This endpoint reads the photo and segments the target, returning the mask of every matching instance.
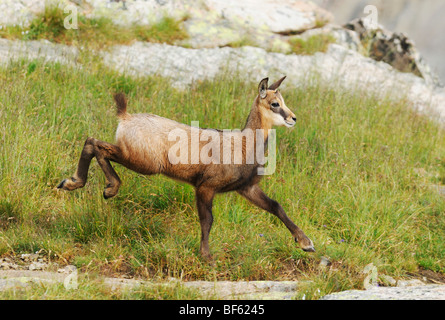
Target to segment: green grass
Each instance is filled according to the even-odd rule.
[[[297,115],[297,124],[293,129],[277,128],[278,156],[276,174],[264,178],[261,184],[266,193],[280,202],[290,216],[314,241],[317,253],[305,253],[297,247],[286,228],[273,216],[255,207],[234,193],[217,196],[214,205],[215,222],[210,237],[210,245],[215,261],[214,266],[201,259],[199,252],[200,227],[195,208],[193,188],[161,176],[145,177],[115,165],[123,184],[117,196],[109,201],[101,198],[105,181],[102,171],[93,160],[86,187],[72,192],[55,191],[57,184],[74,172],[85,139],[90,136],[113,143],[117,122],[111,94],[122,90],[129,96],[129,112],[150,112],[189,124],[197,119],[202,126],[217,128],[242,128],[256,94],[257,83],[244,84],[235,77],[221,77],[213,81],[205,81],[186,91],[175,90],[163,78],[131,78],[111,72],[98,64],[77,70],[58,64],[44,64],[38,61],[20,61],[0,69],[0,225],[0,256],[40,251],[61,264],[74,264],[84,273],[111,276],[128,275],[144,279],[177,277],[186,280],[312,280],[297,298],[316,298],[325,293],[362,287],[364,266],[372,262],[380,272],[398,278],[423,268],[444,274],[445,270],[445,200],[428,185],[444,181],[445,132],[431,121],[410,111],[407,102],[373,98],[358,92],[346,92],[317,85],[282,90],[286,103]],[[71,296],[81,298],[115,297],[94,284]],[[329,257],[333,267],[323,270],[317,267],[321,256]],[[34,290],[25,292],[26,297],[33,298]],[[416,174],[420,168],[430,175]],[[175,295],[159,292],[167,298]],[[15,298],[10,291],[5,298]],[[149,298],[151,293],[144,293],[142,298]],[[191,293],[185,293],[180,297],[190,297]]]
[[[320,33],[322,34],[318,34],[308,37],[307,39],[303,39],[298,37],[294,37],[289,39],[289,43],[291,47],[290,53],[300,55],[312,55],[317,52],[326,52],[328,48],[329,44],[336,42],[335,38],[330,34],[326,34]]]
[[[172,44],[176,41],[180,40],[187,39],[188,35],[182,25],[182,21],[176,20],[170,17],[165,17],[158,21],[150,25],[133,25],[129,27],[124,27],[114,24],[112,19],[106,17],[92,18],[88,18],[82,15],[78,15],[78,29],[66,29],[64,26],[64,20],[68,15],[59,6],[46,4],[44,11],[38,15],[28,26],[8,26],[0,29],[0,37],[9,39],[32,40],[46,39],[53,42],[85,47],[102,48],[116,44],[127,44],[136,40]]]

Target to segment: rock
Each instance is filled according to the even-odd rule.
[[[39,284],[40,283],[45,285],[55,283],[59,283],[63,282],[64,278],[56,273],[44,271],[15,270],[9,270],[7,271],[0,271],[0,291],[20,287],[26,287],[30,285],[35,283]]]
[[[298,288],[298,282],[294,281],[181,281],[177,279],[170,279],[166,282],[144,281],[131,279],[113,278],[105,278],[103,282],[113,290],[122,289],[134,289],[140,286],[150,287],[153,286],[174,286],[179,285],[183,287],[199,291],[205,297],[210,296],[214,296],[220,299],[243,299],[266,300],[291,300],[295,295]]]
[[[364,23],[364,19],[361,18],[352,20],[344,26],[347,29],[357,32],[366,51],[365,54],[377,61],[383,61],[389,64],[399,71],[412,73],[420,77],[424,78],[427,83],[437,86],[442,86],[438,77],[424,61],[417,50],[413,41],[404,34],[385,30],[381,25],[376,28],[371,28]]]
[[[361,90],[365,93],[384,96],[389,95],[396,99],[405,97],[411,102],[414,109],[431,115],[436,119],[445,123],[445,91],[441,88],[431,87],[425,80],[408,73],[400,73],[385,63],[364,57],[358,53],[336,44],[331,44],[326,53],[317,53],[312,56],[299,56],[268,52],[262,49],[253,47],[231,48],[190,49],[162,44],[154,44],[137,42],[129,46],[115,46],[110,51],[102,53],[104,63],[113,69],[139,76],[160,76],[170,78],[173,85],[179,88],[185,88],[197,81],[212,79],[223,72],[235,73],[245,80],[259,79],[263,76],[278,77],[284,74],[288,75],[286,86],[298,86],[309,83],[312,77],[318,78],[321,82],[333,87],[349,90]]]
[[[63,268],[60,268],[56,271],[59,273],[65,273],[69,274],[77,271],[77,268],[73,265],[68,265]]]
[[[25,26],[29,24],[31,20],[35,17],[38,12],[43,12],[45,5],[45,1],[37,0],[26,0],[22,1],[10,0],[0,0],[0,12],[2,13],[0,16],[0,26],[13,25]]]
[[[20,259],[25,262],[36,261],[39,259],[39,254],[37,253],[31,253],[29,254],[22,254],[20,255]]]
[[[411,287],[422,286],[426,284],[422,281],[418,279],[413,279],[411,280],[400,280],[397,282],[397,286],[400,287]]]
[[[12,41],[0,38],[0,64],[5,64],[10,62],[11,58],[26,57],[31,60],[36,59],[40,59],[46,62],[59,62],[72,65],[76,62],[78,54],[78,49],[74,47],[57,44],[52,43],[46,40],[32,41]]]
[[[384,1],[380,0],[314,0],[313,1],[334,14],[335,19],[335,23],[342,25],[355,18],[368,16],[370,12],[364,12],[364,8],[368,5],[374,5],[378,11],[378,23],[384,26],[391,31],[403,32],[409,35],[409,37],[415,41],[417,48],[425,59],[435,72],[439,74],[442,82],[445,80],[445,65],[443,62],[443,54],[445,51],[445,19],[443,19],[445,11],[445,2],[442,0],[428,0],[428,5],[425,1],[402,0]]]
[[[445,124],[445,89],[432,86],[423,79],[408,73],[400,73],[387,64],[364,57],[359,53],[337,44],[331,44],[326,53],[316,53],[311,56],[288,55],[271,52],[256,47],[191,49],[163,44],[136,42],[129,46],[118,45],[98,54],[102,56],[104,64],[119,72],[140,76],[162,76],[170,79],[173,86],[184,89],[198,81],[210,80],[224,72],[238,74],[244,81],[256,81],[263,76],[279,77],[285,74],[289,76],[283,86],[294,86],[309,85],[314,79],[335,89],[352,90],[360,90],[367,94],[384,96],[388,95],[396,99],[405,97],[416,111],[427,114]],[[78,66],[77,62],[78,48],[50,43],[46,41],[15,41],[0,39],[0,63],[7,63],[12,59],[23,57],[31,60],[36,58]]]
[[[331,261],[326,257],[322,256],[319,263],[319,267],[321,268],[325,268],[329,266],[330,264],[331,266]]]
[[[28,269],[31,271],[39,270],[43,270],[47,268],[48,266],[48,264],[40,262],[33,262],[29,265]]]
[[[333,36],[336,40],[336,43],[346,48],[358,52],[363,52],[363,47],[358,34],[355,32],[334,24],[329,23],[321,27],[308,30],[291,38],[300,38],[306,40],[310,37],[316,35],[324,34]]]
[[[397,281],[393,278],[387,275],[382,274],[378,276],[378,277],[381,283],[386,286],[395,286],[397,285]]]
[[[349,290],[341,292],[329,294],[321,298],[321,300],[445,300],[445,285],[422,285],[422,286],[406,287],[401,288],[399,287],[375,287],[369,290]]]
[[[123,4],[116,1],[100,0],[84,0],[88,8],[87,10],[80,8],[80,12],[89,17],[108,17],[112,18],[114,23],[124,26],[129,26],[133,24],[143,25],[147,25],[157,21],[166,16],[181,20],[192,10],[200,10],[204,6],[202,1],[167,0],[127,1],[124,8]]]
[[[2,263],[0,260],[0,270],[14,270],[18,269],[18,265],[14,263],[10,262],[3,261]]]
[[[176,20],[183,20],[186,31],[190,35],[189,39],[178,41],[179,45],[195,48],[206,48],[228,46],[255,45],[271,51],[287,52],[289,48],[286,38],[280,35],[297,34],[309,29],[317,28],[333,20],[333,15],[309,1],[293,0],[286,0],[282,1],[270,0],[259,1],[255,0],[242,1],[234,0],[223,1],[219,0],[188,1],[180,0],[153,0],[125,2],[125,8],[119,1],[97,0],[74,1],[62,0],[53,0],[49,3],[57,4],[64,9],[77,3],[77,11],[89,18],[108,17],[116,24],[126,27],[136,24],[141,25],[150,25],[165,17],[170,17]],[[44,1],[22,1],[18,4],[12,0],[0,0],[0,7],[7,13],[0,21],[0,25],[17,25],[26,26],[45,8]]]
[[[286,0],[282,1],[270,0],[257,1],[253,0],[237,1],[239,0],[206,0],[205,3],[210,12],[214,12],[228,22],[244,29],[264,29],[277,34],[293,34],[317,27],[333,20],[333,16],[328,12],[309,1],[296,1]]]

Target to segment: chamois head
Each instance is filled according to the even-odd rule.
[[[272,124],[270,125],[291,127],[295,125],[296,121],[296,116],[286,105],[283,98],[278,90],[278,88],[282,82],[286,77],[286,75],[268,87],[268,78],[264,78],[259,84],[258,89],[259,93],[258,100],[260,111],[264,118]]]

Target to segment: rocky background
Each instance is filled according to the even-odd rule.
[[[443,17],[445,13],[445,2],[440,0],[393,0],[389,1],[379,0],[315,0],[316,3],[333,14],[335,23],[342,25],[359,16],[363,15],[363,8],[367,5],[375,5],[378,10],[379,18],[379,23],[389,30],[396,32],[402,32],[415,42],[418,49],[441,79],[445,81],[445,65],[443,59],[443,52],[445,52],[445,35],[442,30],[445,30],[445,21]]]
[[[109,16],[114,23],[125,27],[134,24],[150,24],[166,16],[181,20],[190,38],[178,41],[172,45],[138,42],[125,46],[115,46],[109,50],[99,53],[106,64],[119,71],[142,76],[156,74],[171,78],[174,86],[185,88],[194,82],[212,78],[222,72],[235,72],[254,82],[265,76],[276,77],[288,75],[287,85],[299,86],[316,76],[327,84],[355,90],[360,87],[369,93],[407,96],[414,109],[427,113],[441,122],[445,121],[445,93],[440,80],[434,70],[423,58],[412,39],[401,33],[391,31],[380,25],[373,27],[368,26],[362,9],[353,20],[343,24],[336,23],[335,15],[311,1],[289,0],[240,1],[202,0],[187,1],[181,0],[129,0],[125,1],[97,0],[54,0],[62,7],[74,4],[79,12],[87,17]],[[37,41],[26,42],[0,39],[0,62],[4,62],[21,55],[59,61],[76,63],[77,48]],[[26,26],[45,7],[45,1],[31,0],[0,0],[0,26],[15,25]],[[292,55],[291,44],[296,39],[304,40],[319,34],[329,35],[333,41],[325,52],[319,52],[309,55]]]
[[[346,1],[250,0],[241,1],[229,0],[134,0],[120,1],[98,0],[59,0],[61,6],[73,5],[86,17],[110,16],[114,23],[125,27],[134,24],[150,24],[166,16],[181,20],[189,37],[172,45],[144,42],[134,42],[129,45],[117,45],[101,52],[93,52],[107,65],[117,71],[141,76],[158,75],[169,78],[174,86],[185,89],[195,82],[213,78],[223,72],[234,73],[248,81],[258,81],[266,76],[274,78],[288,75],[286,86],[301,86],[316,80],[331,86],[348,90],[361,90],[365,93],[387,95],[407,98],[411,107],[445,124],[445,93],[440,76],[444,74],[444,64],[438,57],[445,42],[440,42],[443,19],[435,19],[445,5],[438,1],[391,1],[391,5],[378,1],[366,1],[377,6],[382,24],[370,26],[363,11],[365,1]],[[0,38],[0,63],[5,64],[20,57],[37,58],[81,66],[78,58],[81,48],[52,43],[46,40],[34,41],[9,40]],[[325,299],[420,299],[424,298],[445,299],[443,286],[428,287],[419,281],[403,295],[405,285],[394,283],[388,285],[396,288],[376,288],[371,280],[370,291],[335,294]],[[45,7],[45,1],[33,0],[0,0],[0,28],[12,25],[26,26]],[[291,44],[295,39],[306,39],[319,34],[329,35],[333,40],[325,51],[299,55],[292,53]],[[21,256],[14,261],[1,260],[0,269],[12,271],[22,269],[35,272],[45,270],[47,263],[38,254]],[[254,291],[265,286],[268,292],[275,284],[246,284],[254,287]],[[291,283],[283,292],[293,292],[297,286]],[[0,289],[11,281],[0,281]],[[415,16],[419,19],[418,23],[411,23]],[[421,40],[415,42],[407,34]],[[405,21],[398,18],[405,14]]]

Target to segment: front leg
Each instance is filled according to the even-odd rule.
[[[255,185],[236,191],[257,206],[273,214],[279,218],[285,225],[289,230],[293,236],[295,240],[300,244],[301,248],[305,251],[314,252],[315,250],[313,243],[298,226],[293,223],[291,219],[287,216],[284,210],[280,204],[276,201],[269,198],[262,190],[258,185]]]
[[[215,192],[211,189],[201,187],[196,189],[196,196],[197,206],[201,228],[201,239],[200,252],[203,257],[207,259],[211,259],[209,247],[209,236],[213,221],[212,209],[213,199]]]

